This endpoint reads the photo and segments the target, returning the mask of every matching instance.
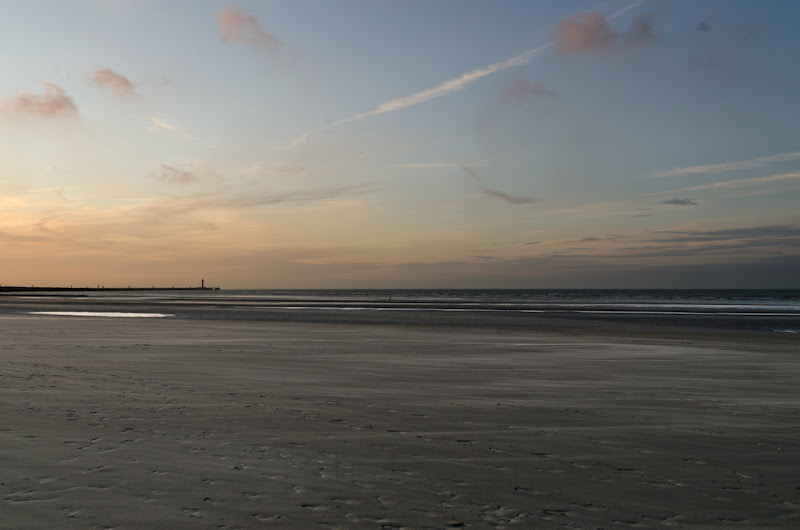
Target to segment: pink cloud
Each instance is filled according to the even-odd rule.
[[[610,27],[608,20],[601,13],[580,13],[564,20],[557,24],[554,37],[554,43],[558,52],[565,55],[579,55],[577,54],[608,51],[618,44],[623,44],[629,46],[638,46],[646,44],[654,38],[653,13],[642,14],[633,21],[624,35],[620,35]]]
[[[77,108],[71,97],[59,86],[51,83],[43,82],[44,94],[37,94],[30,92],[25,92],[0,100],[0,110],[3,114],[50,118],[77,117]]]
[[[111,69],[107,68],[103,69],[94,70],[92,78],[93,82],[101,86],[110,88],[118,95],[136,95],[133,83],[126,77],[112,71]]]
[[[569,55],[607,50],[617,39],[617,34],[612,30],[604,16],[599,13],[580,13],[558,23],[555,32],[554,41],[558,52]]]
[[[268,49],[272,51],[279,51],[283,46],[283,42],[263,30],[254,16],[243,10],[228,5],[220,12],[216,16],[219,27],[220,37],[223,42],[241,42],[251,47]]]

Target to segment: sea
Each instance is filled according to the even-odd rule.
[[[266,321],[378,323],[395,324],[444,324],[478,326],[604,327],[627,322],[632,324],[745,330],[800,335],[800,289],[741,290],[573,289],[278,289],[267,290],[229,289],[212,290],[144,289],[120,290],[89,289],[52,292],[0,293],[0,314],[6,312],[71,317],[161,318]]]

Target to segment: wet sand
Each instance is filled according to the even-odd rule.
[[[664,332],[657,333],[448,326],[61,317],[0,314],[0,528],[246,528],[271,527],[388,528],[713,527],[797,527],[800,523],[800,342],[795,337]]]

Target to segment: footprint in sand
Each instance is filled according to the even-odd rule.
[[[348,499],[332,498],[331,501],[338,504],[355,505],[360,505],[361,503],[362,502],[356,499]]]
[[[273,522],[281,519],[282,515],[279,514],[269,515],[260,514],[256,513],[251,516],[261,522]]]
[[[27,492],[14,492],[4,499],[7,503],[27,502],[31,500],[32,491]]]
[[[526,514],[520,513],[513,509],[502,506],[485,506],[481,510],[480,518],[485,521],[490,523],[509,524],[516,524],[526,520]],[[549,515],[567,515],[567,512],[560,510],[542,510],[542,513]]]
[[[317,512],[330,510],[333,507],[326,505],[325,505],[303,504],[302,503],[301,507]]]
[[[603,506],[591,504],[571,504],[570,506],[578,509],[585,510],[598,513],[603,512],[607,512],[608,508]]]
[[[105,471],[106,470],[111,468],[108,466],[102,465],[104,466],[100,466],[93,468],[85,469],[81,471],[82,474],[86,474]]]
[[[514,489],[516,491],[522,492],[530,495],[543,496],[549,495],[549,492],[539,489],[522,486],[515,486]]]
[[[264,495],[260,494],[247,492],[243,492],[242,495],[245,499],[253,501],[256,501],[264,498]]]

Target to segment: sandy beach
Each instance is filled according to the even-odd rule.
[[[316,528],[418,528],[763,527],[790,528],[800,526],[800,353],[794,336],[612,333],[482,327],[111,318],[0,314],[0,525],[4,528]]]

